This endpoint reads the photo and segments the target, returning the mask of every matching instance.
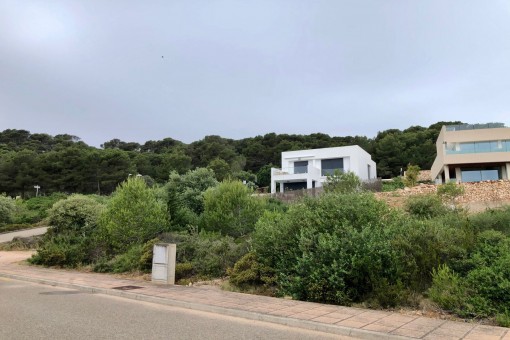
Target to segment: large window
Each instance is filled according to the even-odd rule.
[[[461,174],[462,182],[477,182],[491,180],[497,180],[501,179],[501,169],[496,167],[492,167],[490,168],[486,168],[482,169],[478,168],[467,168],[461,169]]]
[[[294,162],[294,174],[304,174],[308,172],[308,161],[298,161]]]
[[[335,170],[343,171],[343,158],[337,158],[333,159],[325,159],[321,160],[321,169],[322,176],[325,176],[334,174]]]

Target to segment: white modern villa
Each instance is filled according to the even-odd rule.
[[[356,145],[349,146],[315,149],[281,152],[281,169],[271,168],[271,193],[276,193],[278,183],[281,192],[292,190],[307,189],[319,187],[327,180],[327,175],[333,174],[335,170],[346,172],[353,172],[364,181],[376,179],[376,163],[371,159],[371,155]]]

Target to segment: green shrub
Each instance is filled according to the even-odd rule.
[[[188,171],[185,175],[180,175],[176,172],[172,172],[165,187],[166,197],[169,213],[172,218],[171,222],[173,227],[177,229],[185,229],[187,225],[197,225],[196,220],[202,213],[204,209],[204,203],[203,194],[209,188],[218,185],[218,181],[216,180],[214,171],[206,168],[196,168],[198,169]]]
[[[191,263],[193,270],[193,275],[199,278],[215,278],[225,276],[228,268],[234,266],[235,262],[247,252],[248,244],[242,239],[235,240],[231,237],[227,236],[223,236],[217,233],[209,233],[203,231],[199,233],[192,229],[190,233],[179,232],[167,233],[161,236],[162,242],[177,244],[177,263]]]
[[[510,206],[506,207],[501,209],[491,209],[484,212],[480,213],[470,216],[470,221],[474,228],[479,232],[487,230],[496,230],[501,232],[510,237]]]
[[[428,291],[429,297],[441,307],[446,310],[456,312],[461,309],[467,296],[467,290],[460,276],[454,272],[446,265],[442,265],[432,271],[432,286]]]
[[[36,254],[33,255],[29,260],[30,263],[48,266],[75,267],[86,261],[88,244],[83,238],[79,238],[68,235],[54,235],[51,239],[47,240],[41,245]]]
[[[193,276],[194,272],[193,264],[189,262],[184,262],[186,263],[176,263],[175,274],[175,278],[176,282],[183,279],[190,278]]]
[[[111,267],[113,272],[117,273],[128,272],[137,270],[141,270],[140,262],[143,252],[143,246],[134,244],[127,251],[114,257],[111,262]]]
[[[456,182],[448,182],[437,187],[437,195],[445,202],[451,205],[454,205],[455,201],[456,198],[460,196],[464,193],[464,187],[455,183]]]
[[[10,223],[13,219],[16,208],[15,202],[9,197],[0,194],[0,226]]]
[[[287,213],[266,212],[257,224],[253,239],[253,247],[259,260],[276,272],[279,294],[292,296],[297,299],[348,305],[374,296],[375,283],[385,279],[389,286],[393,287],[399,284],[399,254],[392,248],[390,240],[391,236],[385,226],[398,222],[399,216],[371,194],[326,194],[316,198],[306,198],[298,203],[291,205]],[[380,301],[376,303],[387,305],[393,304],[385,301]]]
[[[343,172],[336,170],[332,175],[328,175],[326,181],[323,186],[325,192],[345,193],[356,193],[361,192],[363,188],[361,180],[354,172]]]
[[[253,252],[249,252],[239,259],[235,264],[233,268],[228,271],[229,276],[229,282],[237,287],[241,287],[249,285],[272,285],[275,281],[275,273],[271,268],[263,265],[257,260],[257,255]]]
[[[382,184],[382,190],[383,192],[387,192],[394,191],[398,189],[402,189],[406,187],[405,186],[403,182],[401,177],[396,177],[389,181],[383,181]]]
[[[419,218],[424,219],[436,217],[444,214],[448,211],[444,206],[440,198],[436,195],[431,194],[429,195],[421,195],[413,196],[409,197],[405,203],[405,210],[413,216]]]
[[[204,194],[204,212],[202,216],[200,225],[203,230],[219,232],[225,235],[236,237],[243,236],[253,231],[255,224],[264,211],[265,205],[265,200],[251,195],[254,192],[239,181],[232,181],[228,180],[221,183],[216,187],[208,189]]]
[[[438,303],[441,307],[454,312],[463,317],[470,317],[483,318],[499,316],[501,322],[505,323],[504,318],[510,307],[510,240],[502,233],[490,230],[480,234],[476,245],[466,261],[468,264],[466,273],[462,275],[453,272],[446,266],[440,267],[433,275],[433,284],[429,291],[432,300]]]
[[[510,312],[508,309],[503,312],[496,315],[496,321],[499,326],[504,327],[510,327]]]
[[[103,206],[95,201],[95,200],[83,195],[73,195],[64,200],[57,201],[50,210],[48,214],[48,222],[50,225],[50,231],[49,236],[56,234],[75,233],[83,236],[90,235],[97,225]]]
[[[111,254],[121,254],[125,252],[133,246],[142,244],[150,240],[155,237],[160,233],[168,229],[168,216],[165,205],[161,202],[157,200],[154,189],[149,188],[142,179],[135,178],[131,178],[120,184],[109,201],[100,218],[101,232],[101,237],[108,247]]]
[[[48,216],[49,211],[56,202],[66,199],[67,195],[60,193],[55,193],[49,196],[43,196],[33,197],[26,200],[17,200],[19,210],[16,216],[15,220],[19,223],[36,223],[41,221]]]
[[[403,182],[407,187],[411,187],[416,186],[416,185],[418,181],[418,176],[420,171],[420,167],[417,165],[408,165],[403,181]]]

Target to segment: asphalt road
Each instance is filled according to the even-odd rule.
[[[39,228],[29,229],[25,230],[12,232],[8,233],[0,234],[0,243],[8,242],[12,240],[15,237],[26,237],[45,234],[48,228],[49,227],[43,227]]]
[[[287,339],[291,340],[304,339],[353,339],[351,338],[257,321],[243,319],[125,299],[106,295],[89,293],[8,279],[0,278],[0,339],[179,339]]]

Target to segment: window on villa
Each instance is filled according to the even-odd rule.
[[[478,168],[469,168],[461,169],[461,174],[462,182],[477,182],[491,180],[496,180],[501,179],[501,169],[497,167],[493,167],[487,168],[482,169]]]
[[[294,174],[304,174],[308,172],[308,161],[298,161],[294,162]]]
[[[321,160],[321,170],[322,176],[332,175],[333,174],[335,170],[343,171],[343,158],[337,158],[333,159],[325,159]]]

